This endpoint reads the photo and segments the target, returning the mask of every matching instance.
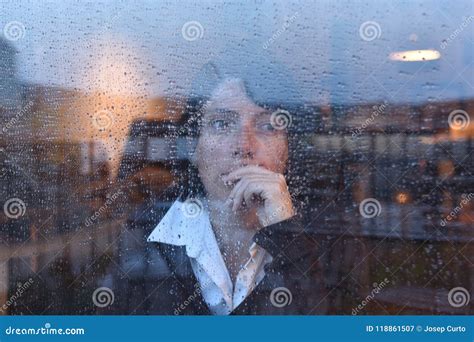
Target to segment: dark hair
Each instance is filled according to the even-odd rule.
[[[274,112],[279,109],[289,114],[290,125],[285,128],[287,132],[289,149],[289,157],[285,175],[291,195],[297,196],[301,178],[297,176],[295,159],[299,150],[299,141],[298,136],[299,128],[304,120],[304,104],[299,93],[298,88],[293,81],[291,75],[282,65],[259,56],[259,58],[246,63],[236,58],[230,60],[225,58],[206,64],[198,74],[186,103],[180,135],[187,140],[188,150],[194,152],[196,142],[199,137],[202,117],[205,110],[204,106],[210,97],[213,90],[224,80],[230,78],[235,78],[243,81],[248,95],[257,104]],[[187,173],[179,175],[181,179],[182,200],[192,197],[205,196],[205,190],[195,166],[189,163]]]

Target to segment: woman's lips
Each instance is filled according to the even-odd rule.
[[[225,185],[228,187],[233,187],[238,180],[230,180],[224,181],[222,178],[228,175],[229,174],[225,174],[221,175],[221,178]]]
[[[225,172],[220,174],[220,179],[224,182],[225,186],[229,187],[233,187],[238,180],[230,180],[224,181],[223,177],[224,178],[226,177],[233,171],[228,171],[230,172]]]

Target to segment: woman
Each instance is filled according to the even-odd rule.
[[[318,272],[318,256],[316,250],[308,244],[297,218],[295,204],[287,184],[289,169],[289,133],[293,119],[287,103],[296,103],[297,93],[286,75],[272,63],[273,69],[250,64],[244,69],[231,69],[232,62],[221,63],[224,67],[209,63],[198,78],[188,105],[187,121],[182,130],[192,143],[190,176],[182,178],[182,194],[163,216],[159,210],[137,225],[146,227],[145,232],[153,228],[148,237],[146,262],[134,270],[143,276],[127,281],[131,272],[125,276],[116,293],[118,312],[126,306],[131,313],[182,314],[312,314],[325,312],[325,294],[321,285],[322,279]]]

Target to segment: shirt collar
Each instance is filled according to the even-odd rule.
[[[193,202],[183,201],[175,201],[166,214],[150,235],[147,241],[154,242],[159,242],[179,246],[185,246],[187,256],[193,259],[191,262],[192,266],[194,261],[202,267],[204,273],[208,275],[213,283],[217,285],[226,301],[231,303],[232,293],[232,284],[217,243],[209,218],[207,208],[197,200],[192,200]],[[197,274],[199,283],[203,283],[201,277]]]
[[[242,279],[237,278],[236,291],[233,295],[233,285],[218,246],[210,221],[207,209],[199,200],[193,203],[175,201],[163,218],[148,237],[148,242],[159,242],[179,246],[185,246],[188,257],[193,258],[191,264],[199,282],[203,285],[207,283],[207,276],[218,288],[222,297],[213,297],[213,291],[202,293],[210,304],[223,298],[230,313],[243,300],[264,277],[263,267],[273,259],[263,248],[253,242],[249,249],[250,258],[238,275],[244,272]],[[196,264],[200,266],[204,272],[195,269]]]
[[[208,237],[207,234],[212,233],[212,229],[207,211],[200,201],[194,200],[197,202],[191,204],[177,200],[173,204],[162,219],[149,236],[147,242],[157,242],[186,247],[186,252],[189,257],[197,258],[204,248]],[[191,212],[190,207],[193,206]]]
[[[190,204],[176,200],[159,223],[148,237],[147,242],[158,242],[178,246],[185,246],[187,255],[193,258],[197,258],[205,248],[209,248],[210,238],[215,237],[211,226],[207,208],[198,200],[194,203]],[[249,262],[258,259],[258,252],[262,249],[254,242],[249,248],[250,257]],[[188,210],[190,206],[196,206],[192,211]]]

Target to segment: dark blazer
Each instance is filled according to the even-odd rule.
[[[110,267],[101,283],[114,291],[114,304],[107,307],[96,309],[99,314],[211,315],[202,295],[184,247],[146,241],[147,237],[160,221],[168,207],[146,209],[140,216],[131,217],[120,238],[119,257]],[[254,241],[269,252],[274,260],[265,266],[265,277],[248,296],[231,314],[238,315],[290,315],[325,314],[327,310],[327,292],[323,285],[321,268],[318,260],[319,251],[314,249],[314,244],[309,244],[298,219],[294,218],[261,229],[254,237]]]

